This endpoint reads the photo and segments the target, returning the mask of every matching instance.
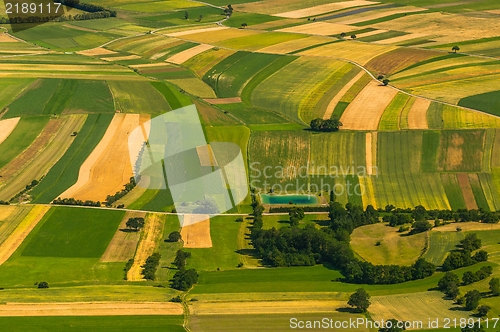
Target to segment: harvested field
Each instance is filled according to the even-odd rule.
[[[366,133],[366,167],[367,175],[372,175],[373,171],[372,166],[373,168],[373,156],[372,151],[373,153],[372,144],[372,133]]]
[[[375,41],[374,43],[387,45],[390,44],[398,44],[410,40],[422,38],[427,36],[427,34],[423,33],[411,33],[409,34],[408,34],[391,38],[385,39],[379,41]]]
[[[346,1],[338,2],[316,6],[298,10],[275,14],[277,16],[287,18],[301,18],[318,15],[343,9],[354,7],[378,4],[379,2],[368,1],[360,0],[355,0],[351,1]]]
[[[200,44],[200,45],[193,47],[181,52],[174,55],[165,61],[170,62],[176,64],[181,64],[185,62],[193,57],[214,47],[215,46],[204,44]]]
[[[426,99],[421,98],[417,98],[413,104],[409,112],[408,117],[408,129],[428,129],[427,115],[427,111],[430,106],[431,101]]]
[[[182,305],[180,303],[162,302],[142,302],[138,303],[130,302],[75,302],[71,303],[10,303],[0,306],[0,316],[117,316],[140,315],[183,315]]]
[[[477,203],[475,199],[469,179],[469,178],[467,173],[458,173],[457,176],[458,181],[462,192],[467,209],[471,210],[474,209],[478,209]]]
[[[442,132],[446,135],[441,135],[440,147],[438,159],[438,171],[481,171],[482,160],[484,154],[485,130],[470,130],[468,131],[448,131]]]
[[[134,257],[140,237],[140,233],[131,231],[125,226],[129,218],[145,217],[146,213],[144,212],[139,212],[127,211],[116,232],[100,260],[102,262],[125,262]]]
[[[365,71],[361,71],[342,88],[335,96],[330,102],[328,105],[324,115],[323,114],[323,119],[330,119],[337,105],[342,98],[356,82],[360,79],[365,75]]]
[[[19,122],[20,118],[21,117],[15,117],[17,118],[13,118],[4,120],[0,120],[0,144],[8,137],[15,128]]]
[[[366,67],[370,70],[379,74],[390,75],[414,64],[442,55],[442,53],[428,50],[408,48],[398,48],[394,50],[383,54],[373,59],[366,64]]]
[[[78,180],[73,186],[60,195],[64,198],[72,198],[84,200],[103,201],[106,199],[107,195],[111,195],[123,189],[123,186],[128,183],[133,174],[128,151],[128,134],[140,125],[140,121],[141,115],[135,114],[116,114],[102,139],[82,165],[80,169]]]
[[[15,43],[19,42],[18,40],[4,33],[3,33],[1,34],[0,35],[0,43]]]
[[[218,98],[204,99],[204,101],[208,102],[208,103],[216,105],[219,104],[227,104],[238,103],[242,102],[241,98],[239,97],[234,97],[232,98]]]
[[[49,210],[51,206],[35,206],[29,213],[26,217],[17,227],[12,233],[0,246],[0,265],[7,261],[10,257],[33,229],[43,217]]]
[[[315,22],[302,25],[287,28],[276,30],[277,31],[291,33],[296,33],[316,35],[325,36],[338,35],[343,32],[348,33],[358,29],[357,27],[334,23],[322,22]]]
[[[218,164],[212,149],[210,145],[203,145],[205,146],[200,146],[196,147],[197,152],[198,156],[201,166],[210,166],[208,167],[218,166]]]
[[[405,6],[400,8],[392,9],[388,9],[386,8],[376,13],[372,13],[367,15],[359,15],[363,17],[352,18],[345,20],[339,21],[343,24],[357,24],[357,23],[369,21],[397,14],[417,12],[428,10],[426,8],[422,8],[410,6]]]
[[[101,58],[102,60],[110,62],[111,61],[120,61],[133,60],[140,59],[142,58],[138,55],[129,55],[127,56],[123,56],[107,57],[103,57]]]
[[[380,85],[377,81],[371,81],[349,105],[340,119],[343,124],[342,129],[361,130],[377,130],[383,112],[397,94],[397,90]]]
[[[86,115],[80,114],[50,120],[49,123],[59,123],[57,132],[53,133],[50,137],[46,135],[49,126],[46,126],[43,132],[38,137],[32,145],[11,162],[1,169],[2,175],[0,183],[0,199],[4,200],[8,200],[25,188],[26,184],[30,183],[34,179],[39,179],[49,171],[52,167],[64,154],[73,142],[73,139],[68,139],[74,131],[79,133],[86,119]]]
[[[329,42],[332,42],[332,39],[326,37],[320,36],[312,36],[308,37],[295,40],[288,41],[265,47],[257,51],[263,53],[281,54],[285,54],[303,49],[312,46]]]
[[[3,221],[9,217],[16,209],[16,207],[7,205],[8,206],[0,206],[0,220]]]
[[[182,79],[174,79],[168,80],[172,83],[176,85],[186,92],[195,96],[203,98],[203,97],[214,98],[216,97],[214,90],[207,84],[199,78],[186,78]]]
[[[447,225],[438,227],[433,229],[432,232],[456,232],[456,228],[458,227],[462,228],[462,232],[479,231],[483,231],[500,230],[500,224],[490,224],[475,222],[461,222],[459,223],[451,223]]]
[[[143,232],[134,259],[134,263],[127,274],[127,280],[132,281],[140,281],[144,280],[141,273],[141,266],[144,265],[147,258],[154,253],[158,243],[161,239],[165,220],[165,216],[148,212],[145,219],[145,225],[142,231]]]
[[[356,35],[358,39],[360,38],[372,36],[388,32],[388,30],[377,30],[376,28],[376,30],[365,32],[366,33],[356,34]]]
[[[0,244],[2,244],[13,232],[18,226],[25,218],[31,210],[33,206],[28,206],[25,205],[21,206],[2,206],[0,209],[0,218],[1,222],[0,227]]]
[[[177,37],[194,34],[196,33],[211,32],[228,29],[230,28],[222,26],[216,26],[218,27],[205,28],[189,30],[182,31],[170,33],[165,33],[165,35],[173,37]]]
[[[210,232],[210,215],[200,216],[196,216],[194,224],[191,219],[195,216],[191,215],[184,215],[183,225],[181,230],[181,234],[184,244],[184,248],[212,248],[212,242]],[[196,221],[202,219],[204,220],[200,222]]]
[[[203,32],[197,31],[194,33],[182,36],[183,38],[188,40],[197,42],[202,43],[214,44],[222,41],[254,35],[263,33],[261,31],[253,30],[229,28],[214,32],[215,31],[207,31]]]
[[[443,293],[436,291],[430,291],[432,292],[416,293],[400,295],[374,296],[371,300],[372,303],[369,309],[371,315],[374,320],[386,319],[394,318],[401,321],[422,321],[425,325],[430,317],[439,318],[442,325],[443,323],[443,318],[457,319],[464,318],[469,318],[469,312],[461,310],[450,310],[453,305],[453,301],[443,299]]]

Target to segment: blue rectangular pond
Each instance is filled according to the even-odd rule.
[[[263,204],[280,205],[291,204],[289,203],[300,205],[313,205],[318,204],[318,198],[314,195],[279,195],[261,194],[261,199]]]

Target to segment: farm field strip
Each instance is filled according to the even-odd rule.
[[[15,128],[19,122],[20,118],[21,117],[15,117],[17,118],[13,118],[2,120],[0,120],[0,144],[4,142],[12,132]]]
[[[166,61],[169,62],[180,65],[187,61],[193,57],[210,49],[214,47],[214,46],[206,44],[201,44],[199,45],[191,48],[176,54],[168,58]]]
[[[117,52],[109,50],[103,47],[98,47],[96,48],[90,49],[82,51],[77,52],[77,54],[81,54],[82,55],[95,57],[96,56],[100,56],[107,55],[116,54]]]
[[[360,71],[359,73],[346,84],[342,87],[340,91],[334,96],[328,105],[324,115],[323,114],[323,119],[329,119],[331,118],[336,106],[353,85],[365,75],[365,71]]]
[[[457,225],[451,224],[449,225],[435,228],[430,232],[428,249],[427,250],[422,257],[428,261],[436,265],[441,265],[444,261],[449,251],[455,249],[460,240],[465,236],[462,232],[456,232]],[[467,226],[465,222],[461,227],[467,230]]]
[[[443,105],[442,117],[443,123],[445,129],[461,129],[484,128],[500,128],[500,118],[487,114],[479,112],[464,109],[447,105]]]
[[[50,208],[49,206],[36,206],[31,209],[29,213],[4,242],[0,246],[0,265],[9,259],[12,254],[16,251],[19,246],[44,216],[48,212]]]
[[[0,219],[2,220],[2,224],[0,224],[0,246],[12,233],[25,218],[31,210],[33,206],[15,206],[12,205],[8,206],[0,206]]]
[[[204,77],[207,72],[214,67],[220,62],[237,52],[235,50],[231,50],[222,48],[212,48],[186,61],[183,65],[187,67],[196,73],[200,78]]]
[[[9,316],[28,316],[32,317],[49,316],[117,316],[132,315],[136,316],[145,315],[183,315],[182,305],[180,303],[162,302],[102,302],[98,303],[86,302],[74,302],[72,303],[8,303],[0,307],[0,316],[4,317]]]
[[[462,195],[463,195],[466,206],[466,208],[470,210],[474,209],[478,209],[478,208],[474,195],[469,179],[468,175],[465,173],[458,173],[457,176],[458,182],[462,191]]]
[[[393,9],[386,9],[380,10],[376,13],[372,13],[368,15],[360,15],[361,17],[350,18],[347,16],[348,19],[344,20],[337,20],[339,23],[353,25],[360,23],[365,22],[390,16],[397,14],[403,14],[419,12],[429,10],[426,8],[422,8],[410,6],[404,6],[404,7]]]
[[[500,196],[496,188],[495,189],[495,184],[492,177],[492,174],[486,173],[480,173],[478,174],[480,181],[481,185],[483,189],[483,192],[487,200],[489,205],[493,207],[489,208],[493,211],[498,211],[500,208]]]
[[[400,130],[400,114],[403,109],[408,101],[410,100],[410,96],[406,94],[399,92],[394,98],[384,111],[381,118],[378,130]]]
[[[262,48],[256,51],[261,53],[282,54],[292,53],[292,52],[300,50],[317,45],[333,41],[331,38],[320,36],[309,36],[309,37],[287,41],[273,45]]]
[[[287,28],[280,29],[275,31],[290,33],[303,34],[322,36],[326,36],[339,35],[343,32],[348,33],[351,31],[357,30],[357,27],[342,24],[325,22],[314,22]]]
[[[183,40],[188,40],[194,42],[210,44],[217,44],[223,41],[229,40],[255,35],[260,35],[264,34],[261,31],[253,30],[229,28],[227,29],[220,29],[220,31],[211,31],[195,32],[191,34],[183,35]]]
[[[392,100],[394,99],[398,92],[397,90],[380,86],[379,82],[371,81],[349,105],[340,119],[343,124],[343,129],[362,130],[377,130],[380,120],[384,111]]]
[[[169,104],[165,99],[149,82],[114,81],[112,82],[108,82],[109,87],[114,97],[116,108],[122,112],[129,113],[162,113],[172,109]],[[137,91],[141,91],[140,95],[135,94]]]
[[[228,39],[217,42],[217,45],[224,47],[240,50],[256,51],[259,49],[269,46],[275,45],[284,42],[306,38],[309,36],[301,34],[294,34],[279,32],[270,31],[265,33],[255,34]]]
[[[436,58],[440,57],[443,53],[430,50],[407,48],[397,48],[393,50],[382,54],[372,59],[366,64],[366,68],[375,74],[388,76],[393,80],[393,74],[397,73],[406,68],[410,68],[419,64],[431,61]]]
[[[461,190],[456,175],[451,173],[441,173],[441,177],[450,205],[453,210],[462,209],[466,209],[466,204]]]
[[[176,85],[187,92],[195,96],[203,98],[215,98],[217,97],[215,93],[211,87],[207,84],[198,78],[186,78],[182,79],[172,79],[168,81]]]
[[[212,248],[212,241],[210,231],[210,215],[200,216],[188,215],[184,215],[182,223],[183,225],[181,229],[181,236],[184,243],[183,246],[185,248]],[[203,221],[195,222],[201,218],[204,218]]]
[[[45,146],[39,146],[38,139],[26,150],[15,159],[1,169],[2,175],[2,180],[0,183],[0,199],[7,200],[12,198],[34,179],[38,180],[49,171],[52,167],[63,155],[71,145],[73,141],[67,138],[74,132],[79,132],[83,125],[86,119],[86,115],[73,115],[63,117],[60,119],[49,121],[59,121],[60,125],[58,129],[48,141],[40,141]],[[37,154],[31,156],[30,150]]]
[[[374,43],[378,44],[391,45],[389,44],[396,45],[404,43],[402,42],[410,41],[416,39],[422,38],[427,36],[427,34],[421,33],[411,33],[409,34],[408,34],[391,38],[383,39],[384,40],[375,41]]]
[[[400,128],[404,130],[409,128],[408,120],[410,111],[414,104],[418,98],[412,96],[407,102],[403,108],[402,110],[399,118],[400,122],[399,124]]]
[[[274,14],[276,16],[288,18],[301,18],[318,15],[339,10],[355,7],[378,4],[378,2],[370,1],[358,0],[353,1],[344,1],[327,4],[321,5],[316,6],[303,9],[286,12]]]
[[[140,114],[116,114],[107,129],[106,132],[99,143],[81,166],[79,170],[78,181],[59,196],[63,198],[73,198],[83,200],[104,201],[108,195],[112,195],[122,189],[124,185],[128,183],[133,174],[128,151],[128,134],[140,125]]]
[[[492,211],[491,207],[492,203],[491,201],[491,203],[487,201],[486,196],[480,182],[478,174],[474,173],[470,173],[472,174],[468,174],[470,185],[473,192],[474,197],[475,201],[477,204],[478,208],[480,208],[486,211]]]
[[[146,212],[139,212],[127,211],[117,230],[101,258],[100,257],[100,262],[125,262],[132,258],[135,254],[140,237],[140,233],[138,232],[129,231],[126,226],[126,222],[131,218],[146,217]]]
[[[160,238],[161,238],[165,220],[165,216],[148,212],[145,219],[145,225],[142,231],[141,237],[134,258],[134,262],[127,274],[127,280],[132,281],[142,281],[144,280],[141,274],[141,267],[149,256],[153,254]]]

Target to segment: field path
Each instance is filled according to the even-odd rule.
[[[144,281],[143,277],[141,273],[142,269],[141,266],[145,264],[146,259],[153,254],[157,243],[160,239],[163,231],[164,218],[159,214],[153,213],[149,213],[146,217],[145,222],[145,226],[143,229],[143,233],[134,258],[134,263],[127,274],[127,280],[132,281]]]
[[[432,101],[425,99],[417,98],[413,104],[409,112],[408,117],[408,129],[428,129],[427,111]]]
[[[463,196],[468,210],[477,209],[478,209],[477,203],[475,199],[469,179],[468,174],[466,173],[457,173],[457,177]]]
[[[4,141],[5,141],[15,128],[19,122],[20,121],[20,117],[15,117],[17,118],[13,118],[0,121],[0,145]]]
[[[72,198],[84,200],[104,201],[107,195],[113,195],[118,191],[122,190],[124,185],[128,183],[133,174],[128,149],[128,137],[131,132],[140,125],[140,114],[116,114],[108,128],[104,136],[97,146],[81,166],[77,182],[63,193],[60,196],[64,198]]]
[[[342,129],[359,130],[371,130],[376,131],[383,113],[386,108],[396,95],[398,91],[394,89],[383,86],[377,81],[372,80],[349,105],[344,112],[340,120],[343,124]]]
[[[101,316],[136,315],[183,315],[182,305],[178,303],[164,302],[142,302],[138,303],[134,302],[75,302],[71,303],[9,303],[0,306],[0,316]]]
[[[10,257],[33,229],[48,211],[49,211],[50,207],[48,206],[35,206],[29,213],[26,217],[17,227],[13,232],[0,246],[0,265],[7,261]]]
[[[344,86],[335,96],[330,102],[327,107],[325,113],[323,117],[324,120],[330,119],[334,111],[334,110],[338,103],[348,90],[360,79],[364,76],[365,73],[366,72],[362,71],[359,73]]]

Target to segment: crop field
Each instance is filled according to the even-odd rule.
[[[465,235],[461,232],[456,232],[451,231],[447,232],[441,231],[441,228],[437,228],[430,232],[429,241],[429,245],[427,250],[423,256],[426,260],[432,263],[437,265],[441,265],[446,257],[449,251],[455,249],[461,239],[463,239]]]
[[[235,53],[235,51],[221,48],[213,48],[200,54],[195,56],[183,63],[183,65],[195,72],[199,77],[203,77],[207,72],[217,64],[225,59]]]
[[[365,74],[365,72],[357,69],[357,67],[352,67],[344,76],[340,77],[334,77],[338,79],[337,80],[334,86],[331,87],[327,94],[324,96],[327,97],[334,95],[334,97],[329,101],[322,119],[329,119],[336,115],[339,119],[343,112],[350,102],[351,101],[344,101],[347,100],[343,97],[348,93],[350,89],[357,85],[357,82],[362,79]],[[337,73],[341,74],[344,72],[340,69]],[[345,67],[349,68],[351,66],[347,65]],[[323,98],[322,102],[326,98]]]
[[[113,95],[117,109],[126,113],[162,113],[172,109],[169,104],[158,91],[153,88],[149,82],[116,81],[110,81],[108,84]],[[140,90],[141,92],[140,97],[135,93]]]
[[[227,104],[219,105],[220,108],[226,111],[235,116],[244,122],[249,125],[255,124],[278,123],[289,123],[289,121],[278,114],[273,112],[249,107],[242,103],[236,103],[232,104]]]
[[[306,48],[314,47],[317,45],[319,45],[332,42],[333,41],[329,38],[321,36],[310,36],[304,38],[288,41],[269,46],[263,48],[258,50],[258,52],[266,53],[279,54],[284,54],[291,53],[302,50]]]
[[[207,98],[214,98],[216,97],[215,93],[210,86],[201,80],[197,78],[182,78],[180,79],[171,79],[170,82],[176,85],[188,93],[198,97]]]
[[[183,320],[183,316],[163,316],[159,315],[149,316],[146,315],[142,316],[70,316],[66,317],[62,316],[40,317],[0,317],[0,323],[11,331],[16,332],[30,330],[34,332],[38,332],[50,330],[56,332],[68,331],[68,326],[71,326],[71,330],[78,331],[84,331],[90,329],[95,332],[108,331],[122,331],[125,329],[131,332],[137,332],[146,330],[151,331],[162,331],[181,332],[185,331],[182,326]]]
[[[146,213],[142,212],[126,212],[119,226],[108,245],[100,260],[102,262],[125,262],[134,256],[137,248],[137,245],[140,239],[140,232],[130,232],[126,227],[126,223],[130,218],[145,217]]]
[[[112,119],[113,114],[104,114],[94,115],[90,114],[87,118],[81,130],[74,139],[72,144],[66,152],[50,170],[40,183],[30,194],[35,198],[34,202],[41,203],[49,203],[68,188],[72,186],[77,181],[79,168],[97,145],[103,136]]]
[[[266,79],[254,89],[251,95],[251,101],[254,106],[260,108],[278,111],[289,118],[298,122],[307,121],[300,117],[301,110],[306,108],[305,99],[321,87],[321,85],[329,79],[332,71],[339,70],[345,64],[339,61],[324,61],[320,64],[313,58],[309,58],[301,57],[283,68]],[[293,77],[301,77],[301,84],[298,86],[290,79]]]
[[[442,105],[441,110],[441,117],[439,120],[443,126],[447,129],[462,129],[485,128],[498,128],[500,125],[500,118],[486,114],[474,111],[467,110],[460,108],[452,106],[446,105]]]
[[[239,38],[255,35],[261,35],[261,32],[248,29],[222,28],[208,28],[207,31],[203,31],[201,28],[200,31],[195,30],[190,33],[182,34],[182,38],[195,42],[211,44],[218,44],[221,42],[228,40],[236,40]]]
[[[466,208],[466,203],[461,190],[457,179],[456,174],[445,173],[441,175],[442,182],[451,207],[453,210],[462,209]]]
[[[440,53],[426,50],[416,50],[403,48],[399,48],[383,54],[373,59],[365,65],[366,67],[373,72],[377,74],[391,75],[392,74],[400,71],[405,68],[441,55]]]
[[[403,236],[403,234],[398,232],[398,229],[389,226],[385,224],[376,224],[360,227],[355,229],[351,236],[351,246],[355,252],[365,260],[377,265],[391,264],[404,265],[412,265],[420,256],[425,246],[427,234],[423,233],[409,236]],[[380,245],[375,244],[380,241]]]
[[[26,217],[28,215],[32,208],[31,206],[2,206],[0,209],[0,220],[2,221],[0,225],[0,248],[5,252],[9,252],[4,250],[5,246],[4,244],[5,242],[18,226]]]
[[[0,84],[0,109],[2,109],[13,101],[13,99],[23,92],[26,88],[32,84],[33,80],[31,79],[21,79],[7,78],[3,78]]]
[[[485,131],[472,130],[468,131],[445,131],[442,133],[438,158],[438,170],[449,171],[481,171],[483,153],[485,138]]]
[[[410,98],[410,96],[402,93],[398,93],[386,108],[383,113],[380,122],[378,130],[400,130],[400,114]]]

